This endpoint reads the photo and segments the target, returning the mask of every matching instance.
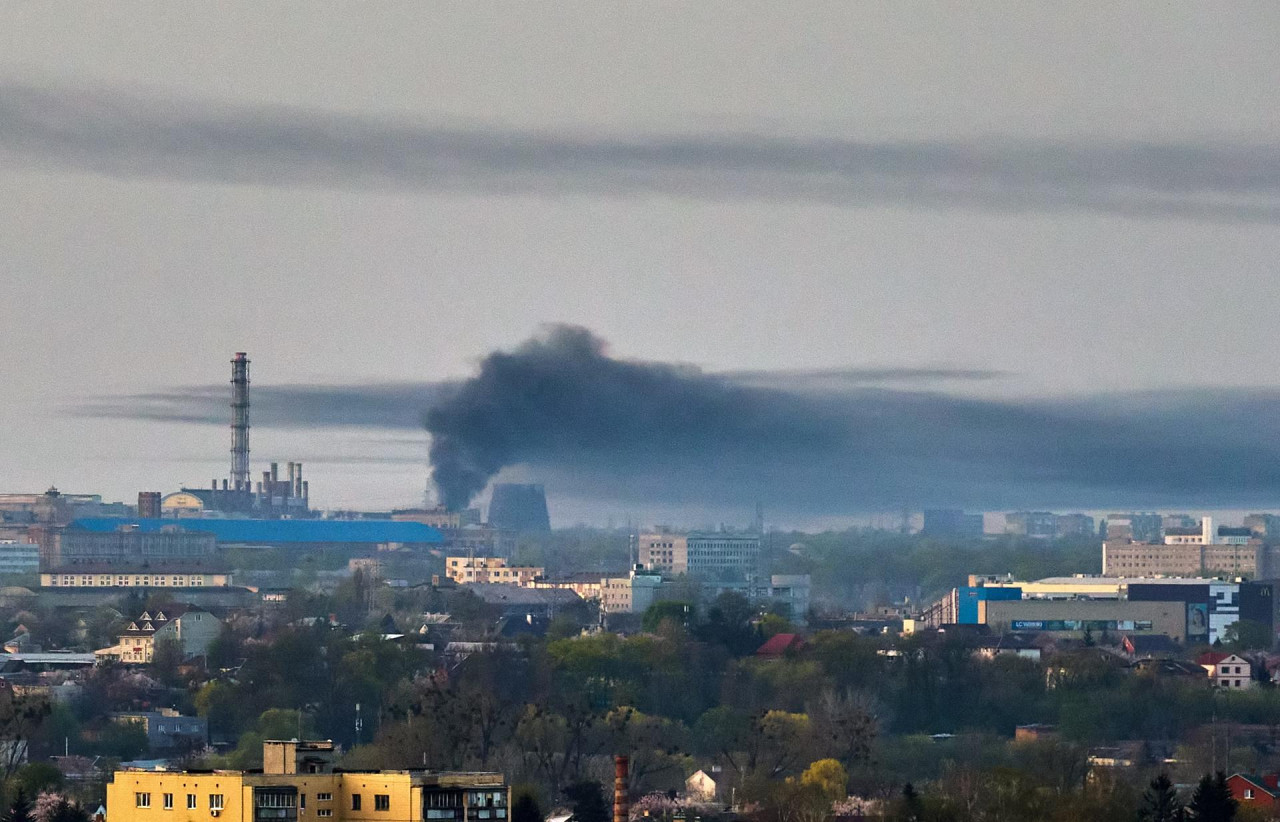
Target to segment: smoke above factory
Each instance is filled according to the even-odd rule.
[[[744,507],[762,499],[777,511],[838,514],[939,505],[981,508],[1254,505],[1280,497],[1280,454],[1271,434],[1280,426],[1280,392],[1238,389],[1170,391],[1032,401],[1003,401],[942,392],[958,380],[975,387],[1002,376],[988,371],[937,369],[839,369],[718,373],[684,365],[612,357],[604,340],[578,326],[552,326],[512,350],[490,352],[468,379],[446,382],[357,385],[281,385],[255,387],[255,425],[270,427],[363,427],[385,431],[426,430],[430,435],[430,469],[443,503],[463,508],[494,479],[511,471],[544,482],[550,494],[617,502]],[[225,393],[201,387],[95,401],[77,413],[226,424]]]

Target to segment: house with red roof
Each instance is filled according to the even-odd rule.
[[[1270,808],[1275,806],[1280,798],[1280,788],[1278,782],[1280,775],[1270,774],[1263,776],[1238,773],[1228,777],[1227,784],[1233,797],[1244,807],[1255,807]]]
[[[1252,675],[1252,662],[1236,654],[1221,652],[1206,652],[1198,657],[1196,662],[1205,669],[1213,685],[1220,688],[1236,690],[1250,688],[1255,684]]]
[[[756,652],[756,656],[768,659],[775,659],[780,658],[790,651],[798,650],[804,646],[804,640],[799,634],[791,633],[779,633],[767,640]]]

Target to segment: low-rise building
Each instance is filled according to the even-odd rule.
[[[210,645],[221,633],[221,622],[208,612],[190,605],[176,603],[150,612],[144,611],[120,636],[116,646],[95,651],[95,655],[101,658],[114,658],[124,663],[147,664],[152,661],[157,642],[171,640],[180,644],[184,658],[188,659],[206,654]]]
[[[1183,602],[1158,602],[1123,600],[1000,600],[988,599],[976,603],[979,613],[977,624],[987,624],[993,631],[1054,633],[1066,637],[1083,637],[1087,633],[1097,636],[1105,633],[1118,638],[1122,634],[1161,634],[1182,643],[1186,637],[1186,608]]]
[[[691,801],[706,803],[714,802],[718,795],[718,784],[716,779],[703,770],[698,770],[685,780],[685,794]]]
[[[176,749],[204,747],[208,740],[208,724],[205,718],[193,716],[184,716],[174,709],[163,708],[157,711],[115,713],[111,715],[111,720],[120,723],[132,723],[140,725],[146,733],[150,750],[154,753],[169,751]]]
[[[600,602],[603,596],[604,580],[609,577],[620,576],[620,573],[610,574],[603,574],[599,572],[581,572],[554,578],[536,578],[526,586],[538,589],[556,589],[571,590],[584,600]]]
[[[446,575],[457,584],[509,584],[530,587],[535,580],[545,575],[545,569],[540,567],[524,566],[509,566],[504,558],[496,557],[450,556],[446,558]]]
[[[1256,684],[1253,678],[1253,667],[1250,661],[1236,654],[1221,652],[1206,652],[1195,661],[1205,669],[1212,684],[1216,687],[1233,690],[1248,689]]]
[[[1244,807],[1256,807],[1262,809],[1271,809],[1280,803],[1280,775],[1274,774],[1261,775],[1237,773],[1227,778],[1227,784],[1234,799]]]
[[[505,822],[509,805],[509,789],[500,773],[459,773],[420,771],[334,771],[332,742],[265,741],[263,771],[173,771],[115,770],[107,786],[107,818],[135,822],[207,822],[211,816],[230,822],[469,822]]]
[[[76,565],[40,571],[40,586],[45,589],[70,588],[225,588],[233,585],[233,575],[229,570],[219,564],[188,563],[140,567],[105,565]]]

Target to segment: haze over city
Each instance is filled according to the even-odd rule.
[[[704,457],[727,460],[716,481],[655,451],[639,464],[606,436],[579,438],[576,454],[542,447],[573,430],[507,449],[502,476],[546,482],[558,523],[638,515],[714,521],[766,501],[775,515],[797,523],[926,505],[1243,508],[1280,498],[1272,444],[1278,367],[1267,321],[1280,301],[1272,270],[1280,250],[1275,37],[1280,20],[1273,6],[1045,5],[981,8],[708,3],[690,6],[515,8],[478,16],[468,9],[333,10],[308,20],[250,3],[235,10],[10,6],[0,16],[0,174],[10,195],[0,207],[0,241],[14,308],[0,332],[8,361],[0,460],[15,487],[86,487],[121,498],[155,482],[202,484],[226,464],[225,361],[246,349],[255,359],[255,459],[307,458],[322,506],[415,504],[427,483],[429,438],[421,422],[437,387],[473,377],[484,358],[574,326],[596,337],[610,359],[700,370],[756,398],[779,390],[787,425],[822,425],[840,454],[766,420],[706,419]]]

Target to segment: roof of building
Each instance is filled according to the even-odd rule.
[[[78,666],[95,664],[95,656],[91,653],[47,652],[0,654],[0,661],[12,661],[32,665],[67,665]]]
[[[1216,665],[1233,655],[1223,652],[1210,651],[1202,654],[1196,659],[1197,664],[1202,665]]]
[[[147,563],[135,566],[109,563],[90,563],[67,565],[42,570],[41,573],[59,575],[98,574],[121,575],[150,574],[162,575],[179,574],[228,574],[232,571],[226,564],[216,560],[205,564],[197,559],[184,561],[156,561],[154,565]]]
[[[780,656],[789,650],[798,649],[803,646],[803,638],[794,633],[779,633],[770,638],[758,648],[755,655],[770,657]]]
[[[1204,668],[1193,663],[1183,660],[1167,658],[1144,658],[1135,660],[1131,665],[1134,670],[1145,671],[1158,674],[1180,676],[1189,676],[1199,679],[1207,676]]]
[[[1131,648],[1134,655],[1175,654],[1181,650],[1181,646],[1169,636],[1162,634],[1141,635],[1127,634],[1124,640],[1126,647]]]
[[[416,522],[386,520],[266,519],[138,519],[102,517],[75,519],[73,525],[94,532],[113,532],[124,526],[134,527],[145,533],[157,532],[166,527],[178,526],[189,531],[212,533],[219,542],[246,543],[370,543],[441,543],[444,537],[438,529]]]
[[[192,612],[204,612],[204,609],[186,603],[173,603],[144,612],[131,622],[128,628],[121,632],[120,636],[150,636],[170,622]]]
[[[1240,773],[1236,773],[1231,775],[1228,779],[1243,779],[1261,790],[1268,795],[1274,798],[1280,797],[1280,790],[1277,790],[1274,784],[1269,784],[1266,777],[1254,774]],[[1270,777],[1274,781],[1275,777]]]
[[[504,605],[560,605],[580,601],[581,597],[573,590],[554,588],[526,588],[516,585],[501,583],[467,583],[461,587],[475,594],[486,603]]]

